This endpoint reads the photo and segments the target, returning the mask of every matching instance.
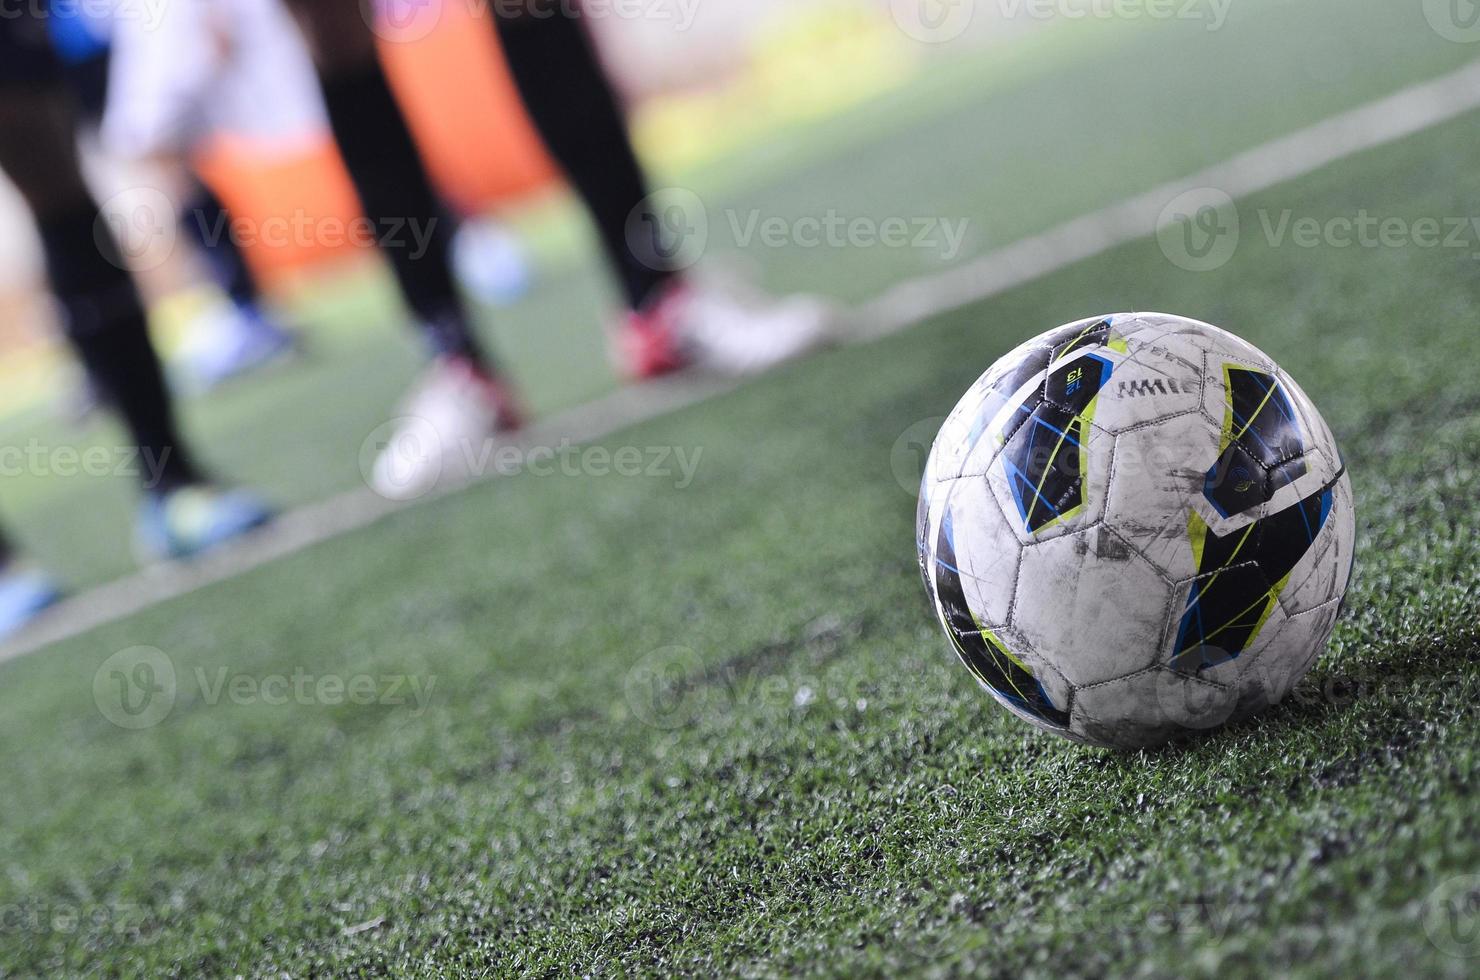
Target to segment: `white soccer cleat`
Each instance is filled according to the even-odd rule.
[[[745,299],[720,290],[680,282],[646,310],[630,313],[615,337],[615,356],[623,370],[632,378],[645,381],[691,367],[728,376],[756,375],[832,342],[836,313],[828,303],[815,297],[800,296],[777,300]]]
[[[490,458],[490,442],[521,427],[523,419],[510,388],[464,357],[439,358],[415,387],[384,445],[380,446],[369,474],[372,490],[389,500],[408,501],[422,496],[441,486],[457,486],[477,476]]]

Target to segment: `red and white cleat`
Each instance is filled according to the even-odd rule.
[[[755,375],[832,342],[835,312],[827,302],[811,297],[794,297],[778,300],[746,301],[719,290],[704,288],[687,283],[675,283],[644,310],[629,313],[616,332],[612,351],[620,369],[634,380],[648,380],[690,368],[731,376]]]

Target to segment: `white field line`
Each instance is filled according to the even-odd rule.
[[[1480,107],[1480,60],[1459,70],[1332,117],[1262,145],[1202,171],[1007,246],[943,272],[898,284],[864,307],[873,336],[887,335],[907,325],[981,300],[1114,248],[1156,234],[1166,206],[1188,191],[1213,189],[1237,200],[1313,172],[1342,159],[1410,136]]]
[[[1479,60],[1455,72],[1329,118],[1208,168],[944,271],[898,284],[856,310],[846,343],[867,343],[941,314],[980,301],[1116,247],[1156,234],[1164,207],[1186,191],[1213,188],[1236,200],[1304,175],[1349,156],[1396,141],[1480,107],[1480,64]],[[222,553],[192,562],[148,569],[66,600],[0,650],[0,661],[15,658],[257,568],[340,535],[368,526],[410,505],[389,501],[364,488],[282,515],[271,527]],[[739,382],[694,379],[626,389],[543,422],[521,439],[523,445],[546,447],[592,441],[734,389]],[[453,487],[422,498],[417,503],[461,489]]]
[[[411,502],[390,501],[365,486],[280,515],[267,527],[220,552],[185,562],[165,562],[67,599],[0,648],[0,662],[13,659],[211,585],[235,577],[328,540],[371,525],[406,508],[466,489],[467,484],[443,486]],[[740,382],[727,379],[685,378],[626,388],[531,426],[518,438],[518,444],[526,450],[595,441],[639,422],[666,414],[736,388]]]

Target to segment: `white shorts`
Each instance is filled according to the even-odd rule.
[[[328,126],[320,89],[308,50],[296,24],[278,0],[172,0],[159,6],[154,19],[120,17],[116,23],[107,105],[101,133],[105,151],[128,159],[188,153],[208,137],[223,132],[264,143],[292,144],[320,133]]]

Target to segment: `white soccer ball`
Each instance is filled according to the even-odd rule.
[[[992,696],[1024,720],[1072,739],[1103,746],[1138,747],[1241,719],[1283,699],[1327,645],[1351,576],[1355,530],[1351,486],[1333,435],[1311,401],[1275,363],[1255,347],[1214,326],[1166,314],[1137,313],[1092,318],[1045,333],[1004,356],[972,386],[943,425],[924,471],[917,520],[917,551],[930,600],[960,659]]]

